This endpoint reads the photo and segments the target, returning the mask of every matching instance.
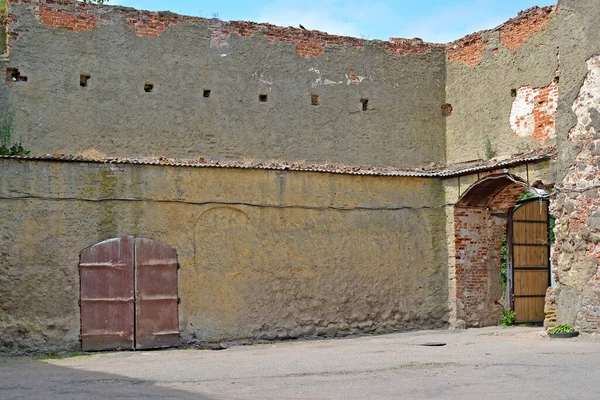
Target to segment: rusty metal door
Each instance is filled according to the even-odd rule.
[[[549,203],[548,199],[531,199],[521,203],[511,211],[509,220],[508,239],[509,261],[508,265],[510,270],[511,277],[509,281],[512,293],[511,304],[516,316],[516,323],[542,323],[545,317],[544,311],[546,289],[551,285],[550,277]]]
[[[134,241],[130,236],[106,241],[95,245],[82,251],[80,257],[81,317],[81,330],[82,350],[87,351],[94,351],[113,349],[132,349],[134,345],[134,294],[133,287]]]
[[[177,346],[179,342],[178,319],[177,274],[178,263],[175,250],[164,244],[148,239],[136,239],[132,237],[123,237],[106,241],[83,250],[80,256],[81,318],[81,330],[82,350],[87,351],[126,349],[145,349]]]
[[[178,264],[176,251],[167,245],[147,239],[135,239],[135,285],[136,307],[135,329],[136,335],[136,349],[142,349],[171,347],[179,345],[178,314],[178,298],[177,275]]]

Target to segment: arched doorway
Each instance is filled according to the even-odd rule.
[[[168,245],[153,240],[126,236],[108,240],[85,249],[80,254],[80,274],[81,342],[83,351],[91,351],[125,349],[146,349],[178,346],[179,342],[178,315],[178,287],[177,276],[178,264],[176,251]]]
[[[507,229],[510,212],[515,206],[520,195],[530,189],[524,180],[508,173],[486,176],[470,187],[460,198],[455,207],[454,214],[455,246],[455,269],[456,289],[454,295],[456,303],[456,322],[469,327],[490,326],[499,324],[505,306],[510,304],[510,298],[505,298],[502,284],[501,261],[502,241]]]

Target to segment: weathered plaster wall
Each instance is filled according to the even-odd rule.
[[[417,40],[395,39],[385,42],[334,36],[319,32],[243,22],[226,22],[107,6],[74,6],[67,1],[10,0],[10,61],[0,62],[0,69],[17,68],[28,82],[0,82],[0,101],[16,113],[14,136],[35,153],[77,154],[91,148],[111,156],[138,156],[157,155],[186,158],[283,160],[316,163],[333,162],[346,164],[411,167],[444,162],[445,120],[440,110],[445,100],[445,73],[444,48]],[[82,73],[91,76],[86,87],[79,86]],[[146,84],[154,84],[151,94],[143,91]],[[368,99],[368,110],[364,112],[361,99]],[[318,105],[311,105],[312,94],[318,96]],[[266,102],[259,102],[260,93],[268,96]],[[204,90],[210,90],[210,97],[204,97]]]
[[[490,141],[495,156],[505,157],[532,149],[555,144],[555,122],[558,97],[559,52],[558,35],[561,17],[553,7],[531,9],[493,30],[476,33],[465,38],[447,45],[447,65],[446,102],[452,106],[452,115],[446,118],[446,159],[450,163],[486,158],[486,140]]]
[[[177,249],[179,261],[180,326],[184,342],[192,344],[231,340],[248,341],[351,334],[358,332],[386,332],[409,329],[441,327],[447,323],[447,276],[442,182],[438,180],[238,169],[173,167],[16,160],[0,159],[0,266],[0,352],[75,350],[79,347],[79,304],[78,259],[81,249],[111,237],[131,235],[159,240]]]

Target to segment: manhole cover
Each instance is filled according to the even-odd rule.
[[[421,344],[421,346],[434,347],[439,347],[446,346],[446,343],[440,342],[428,342]]]

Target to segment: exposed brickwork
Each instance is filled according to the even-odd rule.
[[[384,42],[384,49],[389,53],[401,56],[409,54],[423,54],[428,53],[431,47],[443,47],[440,45],[436,45],[429,43],[424,42],[420,39],[416,38],[414,39],[390,38],[388,42]]]
[[[354,84],[358,84],[361,82],[361,78],[355,74],[353,70],[351,68],[348,74],[348,79]]]
[[[493,30],[500,32],[500,42],[509,50],[514,51],[520,46],[531,36],[543,28],[548,21],[551,14],[556,11],[557,6],[550,6],[541,8],[535,7],[519,13],[517,17],[508,21],[502,25]],[[474,66],[480,63],[484,56],[484,49],[487,43],[483,38],[486,31],[481,31],[470,35],[446,45],[447,58],[451,62],[462,62],[468,66]],[[496,47],[492,52],[494,55],[498,55],[498,50]]]
[[[505,188],[500,194],[498,194],[489,205],[493,213],[500,214],[508,214],[509,210],[514,207],[516,203],[518,198],[523,192],[527,190],[527,187],[519,183],[515,183]]]
[[[123,10],[123,14],[127,20],[130,28],[138,37],[156,37],[162,35],[170,26],[178,24],[186,19],[190,19],[190,18],[167,12],[149,12],[133,10]]]
[[[299,57],[319,57],[327,46],[347,46],[362,47],[366,43],[362,39],[332,35],[318,31],[310,31],[288,27],[242,21],[227,22],[179,15],[168,12],[155,12],[121,9],[133,32],[139,37],[156,37],[161,35],[171,26],[187,21],[204,21],[209,25],[212,31],[210,40],[212,45],[223,44],[233,34],[246,38],[260,33],[266,37],[269,43],[282,42],[294,44]],[[31,5],[33,12],[41,23],[54,29],[65,29],[76,32],[96,29],[103,22],[98,13],[98,7],[93,5],[85,5],[74,0],[8,0],[12,3]],[[500,27],[501,41],[510,50],[516,49],[530,36],[541,29],[547,22],[550,15],[556,7],[546,7],[527,10]],[[450,61],[460,61],[469,66],[477,65],[483,57],[485,44],[481,31],[446,45],[447,56]],[[374,41],[369,43],[383,47],[386,52],[399,56],[414,54],[425,54],[435,47],[442,46],[424,42],[420,39],[390,38],[387,42]]]
[[[541,144],[556,137],[556,115],[558,104],[559,95],[558,82],[555,80],[551,85],[540,88],[533,88],[530,86],[523,87],[518,89],[516,98],[513,104],[510,120],[512,128],[516,136],[523,137],[531,137]]]
[[[29,0],[9,0],[10,3],[25,4],[31,4],[33,13],[41,24],[57,29],[63,28],[75,32],[95,30],[98,27],[99,21],[97,14],[93,8],[77,2],[68,0],[47,0],[43,1]]]
[[[307,31],[290,27],[281,27],[269,24],[261,24],[243,21],[236,21],[228,22],[219,21],[210,24],[213,32],[211,43],[217,45],[225,43],[232,33],[246,38],[258,34],[263,34],[267,39],[269,43],[280,42],[293,43],[296,48],[296,53],[301,57],[319,57],[327,46],[344,46],[363,47],[366,42],[362,39],[332,35],[318,31]],[[400,56],[411,54],[425,54],[433,47],[440,46],[426,43],[419,39],[406,39],[390,38],[389,42],[378,42],[388,53]]]
[[[301,57],[319,57],[327,46],[345,46],[362,47],[366,44],[364,39],[332,35],[318,31],[311,31],[288,27],[281,27],[269,24],[240,21],[227,22],[214,19],[207,19],[180,15],[167,12],[152,12],[121,8],[123,14],[133,32],[140,37],[157,37],[161,35],[171,26],[190,21],[200,21],[206,23],[211,30],[211,37],[201,39],[209,39],[213,47],[226,45],[229,38],[233,35],[248,37],[255,35],[263,35],[269,43],[281,42],[286,43],[292,43],[295,47],[297,55]],[[31,5],[33,12],[41,23],[55,29],[62,28],[77,32],[96,29],[100,24],[106,22],[104,16],[99,16],[98,6],[79,3],[73,0],[10,0],[11,3]],[[370,44],[382,47],[388,53],[399,56],[412,54],[417,55],[427,54],[432,48],[443,46],[424,42],[420,39],[409,39],[391,38],[388,42],[371,41]]]
[[[500,320],[503,308],[499,303],[503,295],[501,279],[500,253],[503,235],[506,225],[506,220],[492,215],[488,209],[478,208],[464,208],[456,207],[454,216],[456,259],[456,286],[457,318],[465,321],[466,326],[485,326],[496,325]]]
[[[517,17],[508,21],[500,27],[500,43],[509,50],[513,51],[517,49],[530,37],[542,29],[547,23],[550,15],[557,10],[557,6],[542,7],[544,8],[535,7],[519,13]]]
[[[507,186],[490,201],[486,199],[475,207],[457,206],[454,213],[455,245],[455,266],[457,318],[465,322],[466,326],[483,326],[496,325],[501,318],[503,307],[500,302],[504,295],[501,282],[501,263],[500,256],[502,241],[506,228],[508,211],[515,206],[518,196],[527,188],[522,184],[516,182]],[[501,173],[501,171],[490,171],[484,175]]]
[[[6,53],[10,52],[15,46],[15,42],[23,31],[19,28],[19,24],[17,18],[14,14],[9,14],[7,20],[6,30],[7,34]]]
[[[478,32],[465,37],[454,42],[452,42],[446,45],[447,58],[451,62],[462,62],[469,66],[475,66],[482,60],[484,53],[485,42],[484,44],[482,33]]]

